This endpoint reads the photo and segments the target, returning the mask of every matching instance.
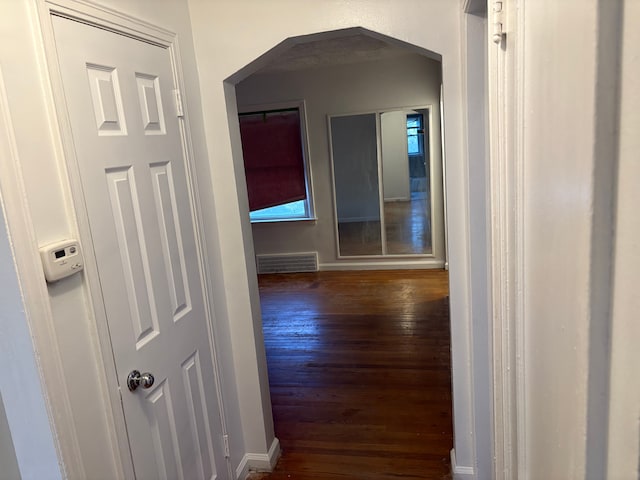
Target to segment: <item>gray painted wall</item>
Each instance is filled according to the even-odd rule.
[[[0,395],[0,478],[10,480],[19,480],[21,477],[19,471],[18,465],[12,438],[1,394]]]
[[[254,74],[236,85],[236,94],[239,108],[295,100],[305,100],[309,150],[315,208],[317,222],[287,222],[272,224],[252,224],[255,254],[269,254],[314,251],[318,252],[320,265],[337,261],[337,252],[330,161],[330,153],[327,116],[334,114],[363,113],[369,111],[433,105],[433,140],[434,162],[441,166],[441,155],[439,97],[441,81],[441,68],[440,63],[415,54],[409,54],[398,58],[365,63],[279,73]],[[434,232],[434,246],[439,246],[444,257],[444,231]],[[367,260],[362,263],[384,263],[390,260]]]

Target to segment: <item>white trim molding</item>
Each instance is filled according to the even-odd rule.
[[[249,473],[254,471],[263,472],[271,472],[275,467],[281,452],[279,441],[276,437],[274,439],[267,453],[268,454],[259,454],[249,453],[245,454],[236,469],[236,478],[240,480],[244,480],[248,477]]]
[[[417,256],[416,258],[404,260],[377,262],[368,260],[360,261],[318,263],[319,271],[360,270],[370,270],[419,269],[442,269],[446,267],[442,260],[429,259],[425,260]],[[382,257],[386,260],[395,257]]]
[[[493,349],[494,473],[494,479],[513,480],[524,477],[525,429],[524,403],[525,399],[524,364],[524,227],[523,178],[524,170],[522,101],[524,84],[523,65],[523,16],[521,0],[502,1],[502,20],[506,19],[506,27],[500,43],[496,44],[488,37],[489,126],[490,158],[489,162],[491,237],[491,285]],[[488,23],[496,22],[494,9],[490,7]]]
[[[475,473],[473,467],[458,466],[456,462],[455,449],[450,450],[451,467],[454,480],[470,480],[475,479]]]

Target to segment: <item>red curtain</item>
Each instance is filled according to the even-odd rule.
[[[305,199],[306,193],[299,110],[295,109],[275,112],[263,112],[240,115],[239,119],[250,211],[252,211]]]

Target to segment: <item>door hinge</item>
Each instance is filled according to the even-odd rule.
[[[173,89],[174,98],[174,102],[176,114],[177,117],[184,117],[184,112],[181,92],[177,89],[175,89],[174,91]]]
[[[224,436],[223,434],[224,450],[224,454],[225,458],[229,458],[230,456],[229,437],[226,433]]]
[[[501,44],[503,40],[506,35],[505,26],[505,17],[506,19],[505,10],[505,0],[495,0],[491,2],[492,8],[492,38],[493,42],[497,44]]]

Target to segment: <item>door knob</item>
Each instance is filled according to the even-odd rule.
[[[127,378],[127,385],[130,391],[134,391],[140,386],[146,389],[151,387],[154,383],[154,377],[151,373],[147,372],[142,374],[137,370],[132,370],[129,374]]]

